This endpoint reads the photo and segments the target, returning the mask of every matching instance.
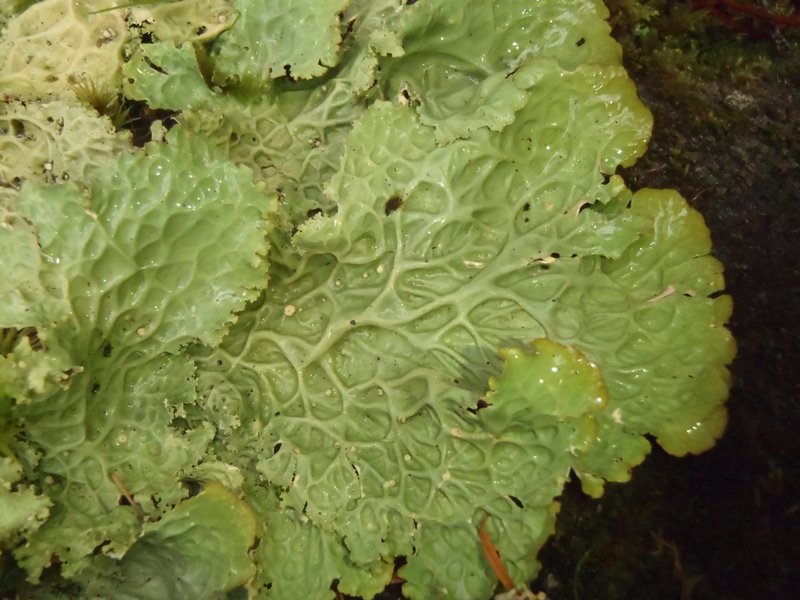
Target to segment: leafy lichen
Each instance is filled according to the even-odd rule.
[[[154,570],[154,594],[184,575],[194,583],[169,593],[206,597],[246,582],[251,595],[264,598],[331,597],[333,581],[342,592],[371,598],[391,580],[396,559],[403,558],[404,593],[410,598],[490,596],[496,581],[481,552],[477,524],[490,513],[489,529],[516,583],[525,584],[539,569],[535,554],[553,530],[558,496],[573,470],[588,493],[599,496],[606,481],[625,481],[650,448],[649,434],[675,455],[706,450],[722,433],[733,341],[725,327],[731,308],[703,220],[675,191],[629,190],[616,171],[644,154],[652,123],[621,63],[600,2],[542,2],[535,12],[522,0],[470,3],[332,2],[320,13],[307,2],[234,2],[240,18],[231,27],[227,3],[202,3],[226,18],[213,40],[155,7],[114,9],[98,1],[96,11],[65,15],[87,26],[112,15],[124,30],[125,54],[109,56],[108,90],[177,113],[175,129],[137,151],[110,131],[123,147],[98,168],[77,169],[95,158],[64,163],[72,183],[43,182],[28,165],[22,190],[9,195],[8,210],[25,218],[0,229],[0,243],[17,257],[3,292],[0,314],[4,327],[35,327],[43,342],[41,363],[66,374],[56,385],[26,386],[20,345],[2,382],[4,417],[25,432],[8,443],[22,468],[21,480],[38,486],[40,528],[18,528],[3,540],[33,582],[52,560],[87,593],[105,590],[115,572],[135,589]],[[9,87],[38,111],[74,106],[44,70],[23,84],[13,60],[4,67]],[[212,515],[234,519],[245,532],[229,547],[195,543],[205,535],[218,536]],[[27,46],[30,37],[20,28],[38,13],[24,12],[8,25],[6,44]],[[207,577],[197,565],[229,564],[232,576]],[[303,19],[290,23],[279,9],[288,5]],[[205,487],[191,499],[193,481]],[[160,562],[178,565],[164,574]]]

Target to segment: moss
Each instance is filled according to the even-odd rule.
[[[108,117],[115,129],[120,130],[130,123],[130,107],[126,105],[122,95],[105,83],[97,83],[90,79],[83,78],[79,80],[70,80],[70,85],[79,101],[95,109],[99,115]]]
[[[611,20],[615,35],[623,47],[626,66],[637,83],[644,101],[657,115],[654,137],[649,152],[630,174],[634,187],[641,183],[643,174],[667,170],[692,180],[683,191],[691,197],[710,187],[724,189],[730,186],[728,162],[732,153],[736,168],[733,179],[752,177],[764,153],[775,155],[778,162],[797,155],[800,148],[793,131],[784,125],[794,120],[793,107],[800,105],[800,86],[796,85],[800,66],[800,36],[782,37],[781,41],[756,39],[732,31],[708,14],[661,0],[637,3],[632,0],[610,0]],[[681,182],[648,177],[648,185],[671,187]],[[720,165],[713,157],[727,162]]]

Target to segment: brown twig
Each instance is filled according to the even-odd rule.
[[[660,554],[664,553],[672,560],[674,577],[681,585],[680,600],[690,600],[694,589],[703,578],[703,575],[697,575],[689,576],[686,572],[681,561],[679,549],[675,543],[664,538],[660,532],[650,532],[656,544],[656,554]]]

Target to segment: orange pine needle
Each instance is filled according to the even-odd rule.
[[[140,517],[145,518],[145,513],[141,506],[135,501],[122,480],[121,476],[115,471],[110,472],[110,477],[120,494],[122,496],[126,499],[128,503],[136,512]]]
[[[495,546],[489,536],[485,526],[489,515],[488,513],[484,515],[479,526],[479,537],[482,545],[483,551],[489,564],[499,581],[507,591],[515,590],[515,585],[506,568]]]

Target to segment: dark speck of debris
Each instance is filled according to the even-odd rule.
[[[403,205],[403,200],[399,196],[395,195],[387,200],[384,207],[384,211],[387,216],[399,209]]]

